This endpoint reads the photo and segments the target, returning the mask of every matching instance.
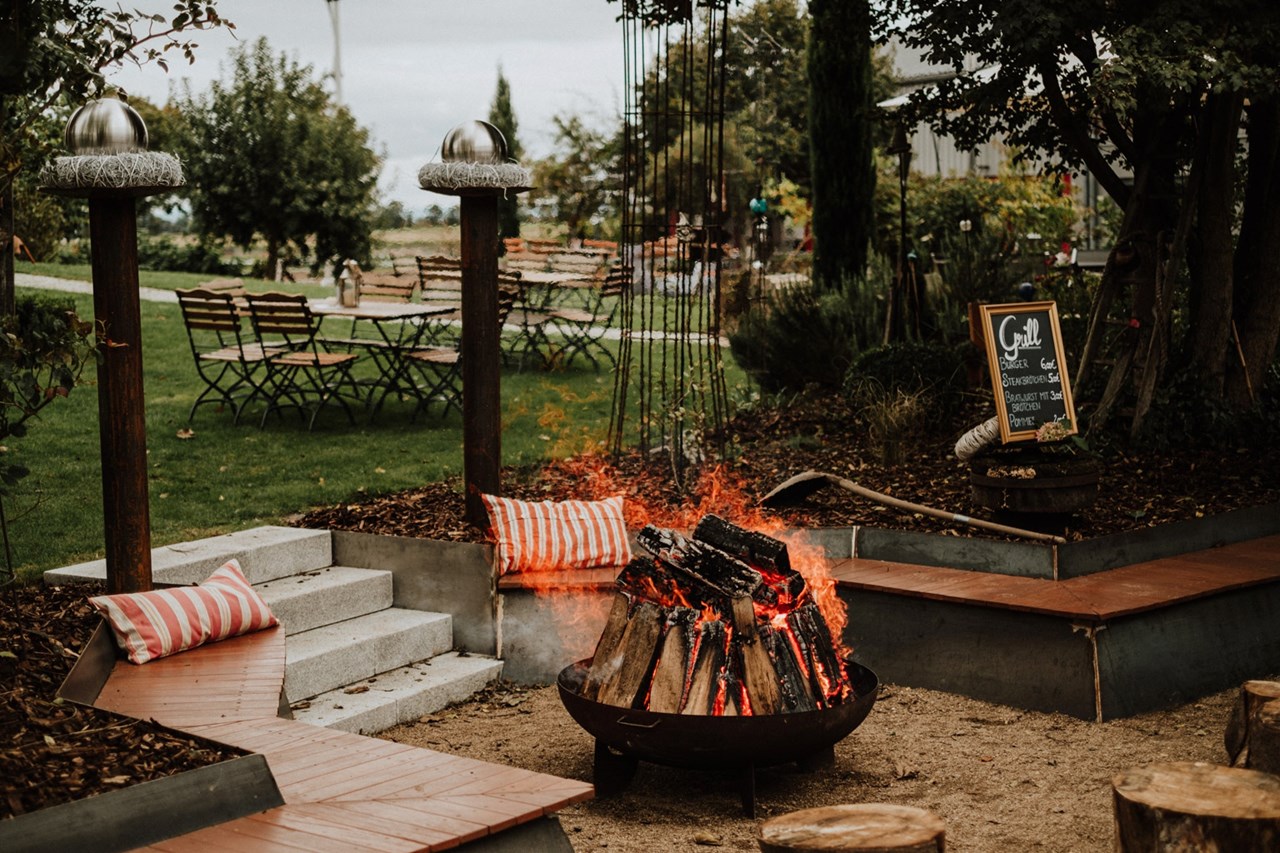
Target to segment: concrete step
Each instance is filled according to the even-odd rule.
[[[290,702],[308,698],[419,661],[431,658],[452,648],[452,618],[446,614],[392,608],[346,620],[289,636],[287,644],[285,690]]]
[[[451,653],[390,671],[345,687],[335,689],[314,697],[293,711],[295,720],[356,733],[373,734],[465,699],[500,676],[503,662],[489,657]]]
[[[393,575],[386,571],[332,566],[258,584],[254,587],[267,603],[285,628],[291,641],[295,635],[317,628],[390,608],[393,601]]]
[[[152,551],[153,582],[167,584],[190,584],[202,581],[229,559],[236,558],[249,581],[256,584],[332,565],[332,538],[329,531],[273,526],[265,526],[219,536],[157,548]],[[45,583],[54,584],[82,581],[104,581],[106,576],[105,560],[96,560],[44,572]]]

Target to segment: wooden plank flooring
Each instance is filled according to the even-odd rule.
[[[284,719],[276,717],[285,671],[285,634],[279,627],[213,644],[138,666],[118,659],[94,705],[98,707],[158,723],[265,756],[286,805],[143,848],[174,853],[216,851],[370,851],[376,853],[443,850],[537,819],[594,795],[590,784]]]
[[[841,587],[899,594],[920,598],[1002,608],[1089,621],[1104,621],[1240,588],[1280,581],[1280,536],[1271,536],[1217,548],[1126,566],[1099,573],[1059,581],[851,558],[831,561],[831,573]]]

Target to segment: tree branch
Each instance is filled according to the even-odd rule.
[[[1057,68],[1050,60],[1043,60],[1036,66],[1041,77],[1053,120],[1070,146],[1075,149],[1103,188],[1122,209],[1126,206],[1130,190],[1103,156],[1097,144],[1083,128],[1087,126],[1085,121],[1074,113],[1066,101],[1057,78]]]

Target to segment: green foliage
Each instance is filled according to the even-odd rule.
[[[508,158],[512,161],[519,163],[523,157],[523,149],[517,136],[518,124],[511,101],[510,85],[499,66],[496,89],[487,120],[502,133],[506,141]],[[503,238],[518,237],[520,232],[519,207],[518,195],[498,198],[498,214],[499,236]]]
[[[858,279],[848,279],[838,288],[823,293],[807,286],[796,286],[783,291],[762,307],[754,307],[745,314],[738,328],[729,334],[731,349],[737,361],[767,392],[774,393],[786,390],[801,390],[810,384],[839,389],[855,356],[876,339],[882,309],[868,288]]]
[[[808,52],[810,169],[813,192],[814,280],[821,287],[835,287],[845,278],[864,275],[873,227],[873,202],[876,180],[870,128],[873,124],[871,46],[871,8],[865,0],[810,0],[811,25]]]
[[[622,140],[620,132],[604,129],[610,122],[577,114],[561,114],[552,118],[555,129],[554,154],[532,164],[535,188],[528,197],[538,219],[564,223],[570,236],[590,232],[595,236],[608,237],[616,235],[619,228],[621,183],[618,178],[622,170]]]
[[[16,300],[14,315],[0,317],[0,441],[26,436],[27,422],[54,400],[68,395],[95,351],[92,324],[78,319],[71,299],[24,296]],[[24,465],[9,461],[6,447],[0,457],[0,499],[30,471]]]
[[[930,413],[930,423],[947,428],[949,418],[958,411],[963,398],[965,379],[962,357],[955,347],[937,343],[907,342],[903,341],[870,348],[858,354],[849,368],[844,385],[846,393],[853,399],[864,403],[884,399],[917,399]]]
[[[138,243],[138,259],[140,268],[148,270],[235,275],[240,273],[239,263],[223,261],[220,244],[207,239],[200,239],[195,241],[179,240],[166,237],[149,238],[141,237]]]
[[[247,249],[260,237],[267,244],[266,270],[271,271],[282,253],[314,258],[313,267],[350,257],[367,262],[371,246],[371,224],[380,159],[370,147],[369,134],[344,106],[335,105],[310,68],[273,53],[264,38],[236,50],[232,57],[230,79],[213,83],[207,95],[194,95],[188,87],[177,103],[181,116],[178,134],[190,185],[193,216],[200,233],[211,238],[226,238]]]

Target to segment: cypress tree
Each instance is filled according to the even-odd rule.
[[[871,129],[874,119],[872,99],[871,9],[867,0],[809,0],[810,34],[807,59],[810,156],[813,206],[812,227],[814,242],[813,272],[817,287],[834,290],[846,278],[865,276],[868,247],[874,226],[873,202],[875,174]]]
[[[522,148],[517,137],[517,122],[511,102],[510,86],[499,65],[496,91],[489,112],[488,121],[501,131],[507,143],[509,159],[519,162],[523,154]],[[518,202],[516,194],[498,198],[498,212],[499,234],[501,238],[518,237],[520,232]]]

